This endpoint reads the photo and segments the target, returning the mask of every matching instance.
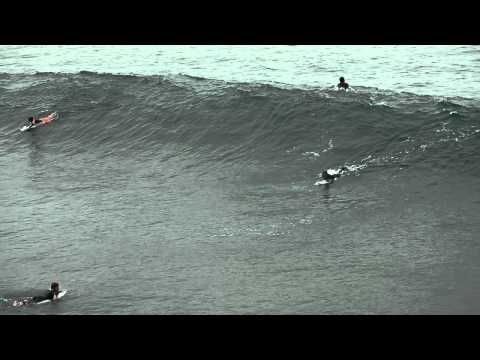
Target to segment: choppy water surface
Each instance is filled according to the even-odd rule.
[[[0,313],[7,314],[303,314],[478,313],[479,241],[479,144],[478,47],[470,46],[316,46],[0,46],[0,297],[12,300],[38,292],[55,280],[71,291],[60,303],[37,306],[15,307],[0,304]],[[18,130],[26,117],[45,108],[60,112],[59,121],[23,134]],[[347,166],[347,173],[330,186],[314,186],[322,169]],[[342,74],[356,91],[348,93],[331,90]]]

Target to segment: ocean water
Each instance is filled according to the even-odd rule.
[[[8,46],[0,46],[0,293],[0,314],[479,314],[480,244],[479,240],[480,176],[480,46]],[[10,302],[43,291],[54,280],[70,291],[59,303],[13,307]],[[60,114],[58,121],[22,134],[19,130],[26,118],[47,108]],[[345,167],[349,170],[331,185],[316,185],[323,169]],[[342,75],[355,91],[341,93],[333,88]]]

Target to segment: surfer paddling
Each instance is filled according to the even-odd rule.
[[[42,122],[41,120],[34,116],[28,118],[29,125],[32,126],[38,124]]]
[[[58,119],[59,116],[57,112],[53,112],[49,114],[44,116],[40,114],[36,116],[32,116],[27,118],[28,124],[19,129],[21,130],[19,131],[25,131],[36,128],[36,127],[45,125],[57,119]],[[45,111],[42,113],[47,114]]]
[[[332,169],[324,170],[323,170],[321,174],[321,178],[329,183],[331,183],[337,178],[339,178],[344,173],[348,170],[345,166],[337,170]]]

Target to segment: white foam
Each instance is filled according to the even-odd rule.
[[[308,155],[306,156],[311,155],[312,155],[316,157],[319,157],[320,155],[320,154],[315,152],[309,151],[311,152],[306,152],[302,154],[304,155]]]
[[[348,171],[355,171],[360,170],[367,167],[367,164],[363,164],[359,165],[347,165],[346,167]],[[372,156],[367,157],[369,158]]]
[[[312,224],[312,219],[310,218],[307,218],[299,220],[299,223],[302,224]]]

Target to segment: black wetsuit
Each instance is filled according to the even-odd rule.
[[[338,178],[348,169],[345,167],[340,168],[342,169],[337,170],[337,172],[333,174],[329,174],[327,170],[323,170],[321,175],[323,179],[331,183],[337,178]]]
[[[33,117],[32,121],[31,122],[28,118],[27,121],[30,127],[41,123],[43,122],[38,118],[37,117]]]
[[[32,301],[36,303],[41,302],[45,300],[53,300],[54,294],[55,293],[51,290],[48,290],[45,294],[38,296],[33,297]]]
[[[341,83],[340,83],[336,86],[339,88],[344,88],[345,90],[349,88],[349,84],[345,82]]]

